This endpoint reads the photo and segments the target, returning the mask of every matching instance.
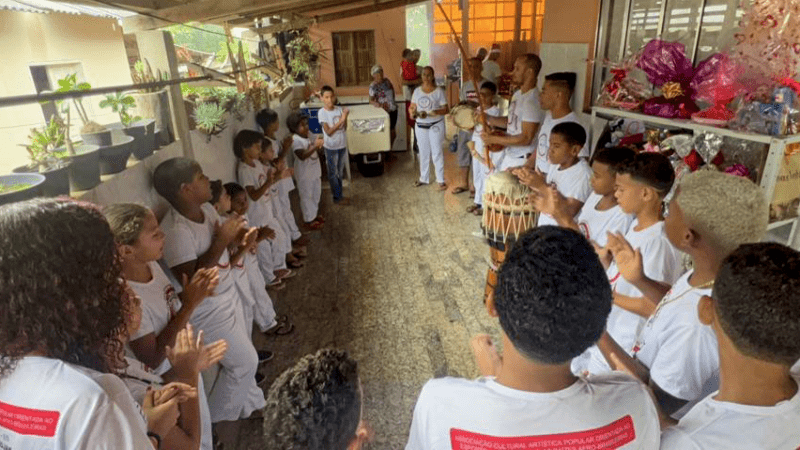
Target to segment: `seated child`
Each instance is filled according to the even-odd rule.
[[[252,251],[243,253],[243,264],[255,304],[253,310],[245,311],[246,318],[254,319],[262,332],[269,334],[288,334],[294,328],[285,315],[277,319],[274,308],[274,304],[266,291],[266,287],[263,278],[259,276],[257,261]],[[220,181],[218,196],[215,189],[216,184],[212,183],[212,203],[223,218],[234,214],[243,215],[247,209],[247,195],[243,188],[235,183],[228,183],[222,186]],[[266,227],[258,228],[255,245],[267,238],[273,231]],[[271,359],[270,355],[266,360]]]
[[[662,435],[661,450],[743,449],[779,450],[797,448],[800,443],[800,396],[798,392],[798,377],[790,375],[790,366],[800,358],[800,340],[797,336],[800,322],[800,253],[778,243],[743,244],[724,260],[717,273],[712,293],[702,297],[696,312],[703,323],[711,328],[719,341],[720,381],[719,391],[710,395],[694,406],[674,427],[665,429]]]
[[[677,249],[691,256],[694,269],[681,277],[671,286],[657,282],[646,275],[635,250],[621,237],[610,238],[617,242],[609,243],[622,276],[647,298],[637,301],[656,306],[637,337],[632,350],[634,360],[628,356],[632,349],[623,347],[614,358],[635,369],[642,379],[651,386],[664,412],[679,419],[697,402],[718,388],[720,363],[717,354],[717,335],[697,318],[698,304],[704,295],[709,295],[722,260],[741,244],[759,241],[766,230],[768,218],[768,204],[759,186],[748,179],[712,170],[703,170],[683,176],[670,202],[664,225],[667,237]],[[606,336],[598,345],[614,368],[610,355],[616,348]]]
[[[171,207],[161,223],[166,237],[163,257],[177,278],[190,277],[199,269],[217,267],[219,272],[219,283],[212,296],[206,298],[195,310],[190,320],[195,329],[203,330],[207,339],[213,341],[224,339],[228,344],[228,350],[220,363],[221,369],[208,399],[212,422],[231,421],[247,417],[266,404],[263,393],[254,380],[258,365],[258,355],[247,332],[247,327],[237,310],[239,299],[230,266],[228,248],[241,234],[245,227],[244,218],[238,217],[222,220],[209,202],[211,198],[210,182],[196,161],[176,156],[157,165],[153,177],[155,190],[170,203]]]
[[[273,450],[312,449],[339,450],[359,450],[370,434],[362,419],[363,399],[357,364],[344,350],[322,349],[301,359],[292,367],[283,372],[275,381],[269,390],[264,416],[264,434]]]
[[[282,220],[289,232],[293,245],[297,247],[300,253],[304,255],[305,251],[304,247],[309,243],[308,237],[302,234],[297,225],[295,217],[292,211],[289,193],[296,188],[292,177],[293,173],[289,160],[292,156],[291,151],[292,135],[287,135],[284,141],[279,141],[276,136],[280,124],[278,113],[271,109],[265,109],[256,114],[256,120],[263,131],[265,140],[259,160],[266,167],[271,164],[278,170],[279,175],[276,184],[279,194],[279,202],[273,204],[279,206],[275,216]]]
[[[120,339],[131,305],[130,296],[125,294],[114,236],[102,214],[92,205],[64,199],[35,199],[0,206],[0,312],[0,409],[3,415],[0,426],[3,447],[17,449],[103,448],[108,449],[151,449],[176,426],[179,402],[190,399],[194,389],[184,385],[168,392],[154,389],[149,391],[141,408],[136,403],[122,381],[115,374],[125,369],[124,344]],[[154,397],[176,394],[166,404],[154,405]],[[160,437],[148,437],[149,432]]]
[[[483,212],[483,197],[485,185],[485,181],[491,172],[486,161],[486,154],[481,135],[483,131],[483,124],[477,123],[471,137],[471,141],[467,143],[473,158],[473,185],[475,189],[474,205],[467,208],[467,212],[471,212],[475,215],[480,216]],[[487,117],[496,117],[500,116],[500,111],[495,102],[497,92],[497,88],[495,84],[489,81],[485,81],[481,86],[479,91],[480,109],[484,111]],[[502,151],[490,154],[490,159],[495,155],[502,155]],[[496,162],[493,158],[492,163]]]
[[[241,130],[234,138],[233,151],[238,160],[237,170],[239,182],[245,189],[249,198],[247,216],[249,223],[256,227],[268,226],[275,234],[274,238],[263,241],[258,252],[259,266],[266,280],[272,280],[271,272],[277,278],[281,279],[292,275],[291,270],[287,268],[286,259],[291,252],[291,242],[289,237],[284,231],[274,214],[272,203],[277,200],[270,194],[270,190],[275,181],[274,177],[268,178],[266,172],[259,159],[262,149],[263,136],[259,133],[251,130]],[[268,244],[271,252],[265,251]]]
[[[292,149],[296,158],[294,167],[297,180],[303,219],[309,229],[315,230],[323,228],[324,218],[318,212],[321,193],[321,167],[319,159],[319,152],[325,143],[321,137],[317,137],[313,141],[309,134],[308,117],[298,112],[294,112],[287,117],[287,126],[292,134]]]
[[[580,232],[591,242],[601,247],[605,247],[607,240],[607,233],[626,233],[634,219],[633,215],[625,213],[617,203],[615,192],[616,176],[618,169],[628,163],[634,158],[635,152],[631,149],[620,147],[600,149],[594,156],[591,163],[592,173],[590,181],[592,192],[582,207],[577,217],[570,216],[565,209],[566,198],[555,187],[549,187],[533,199],[537,210],[554,218],[558,226],[570,228]]]
[[[563,215],[574,220],[592,191],[590,181],[592,170],[588,163],[578,156],[586,141],[586,133],[582,125],[575,122],[563,122],[554,126],[551,131],[548,158],[551,165],[550,169],[546,174],[523,167],[514,171],[522,182],[536,191],[537,195],[544,195],[546,186],[554,187],[566,199],[561,208]],[[538,226],[551,225],[557,225],[556,218],[546,213],[541,213],[538,222]]]
[[[657,449],[660,434],[657,412],[644,385],[625,374],[613,373],[587,378],[575,377],[570,370],[570,360],[581,354],[602,335],[611,306],[612,294],[605,272],[589,242],[575,231],[551,226],[537,227],[525,234],[511,250],[500,270],[493,304],[487,306],[499,316],[504,352],[502,360],[494,353],[495,363],[484,377],[474,380],[447,377],[427,381],[416,404],[406,450],[429,450],[469,448],[497,448],[494,444],[502,444],[504,448],[545,448],[556,434],[561,441],[591,439],[596,448]],[[484,336],[481,354],[493,354],[491,340]]]
[[[227,348],[227,343],[220,341],[205,347],[201,330],[196,336],[190,324],[176,333],[174,342],[167,347],[167,356],[171,365],[168,372],[158,375],[146,364],[134,358],[126,356],[127,367],[120,376],[137,402],[142,406],[148,389],[152,387],[162,388],[167,382],[184,384],[196,389],[197,396],[179,404],[179,423],[166,435],[162,437],[161,448],[201,449],[210,450],[214,448],[209,410],[200,372],[209,368],[221,360]],[[130,294],[132,310],[127,318],[127,333],[122,334],[121,339],[127,342],[127,336],[134,336],[138,331],[144,315],[141,299],[131,290]]]
[[[635,219],[624,237],[633,249],[637,249],[642,258],[644,270],[649,278],[671,285],[678,279],[683,271],[680,254],[670,242],[665,232],[662,212],[663,200],[672,188],[674,180],[674,171],[670,162],[665,156],[655,153],[638,153],[630,163],[617,169],[615,198],[623,212],[634,215]],[[630,312],[614,304],[607,326],[607,331],[622,348],[632,352],[636,336],[644,323],[644,318],[649,314],[642,315]],[[640,297],[644,294],[622,276],[610,250],[611,238],[605,247],[597,249],[601,260],[608,268],[607,273],[616,297]],[[585,369],[592,373],[599,373],[610,370],[610,366],[597,347],[592,347],[589,365]]]

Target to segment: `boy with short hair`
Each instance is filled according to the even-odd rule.
[[[607,242],[607,233],[626,233],[634,219],[633,215],[625,213],[617,203],[615,196],[615,178],[619,168],[630,162],[635,157],[635,152],[628,148],[618,147],[600,149],[594,156],[591,163],[592,175],[590,181],[592,192],[582,207],[577,217],[571,216],[565,208],[566,199],[556,188],[549,186],[534,199],[534,204],[537,210],[553,217],[559,226],[572,229],[581,232],[589,241],[603,248]]]
[[[358,371],[358,364],[343,350],[321,349],[300,359],[295,365],[282,373],[275,381],[269,390],[264,416],[264,433],[272,450],[313,449],[338,450],[359,450],[364,442],[369,438],[370,432],[363,421],[363,396]]]
[[[495,353],[496,364],[486,377],[470,380],[447,377],[431,380],[424,386],[416,405],[406,450],[433,450],[479,448],[544,448],[557,435],[562,442],[591,443],[597,448],[657,449],[659,437],[657,413],[645,387],[625,374],[612,373],[587,379],[574,376],[570,370],[570,361],[592,345],[602,334],[611,305],[611,291],[603,268],[590,244],[576,231],[546,225],[529,231],[513,247],[499,271],[496,292],[489,308],[497,313],[502,331],[504,354],[501,362]],[[493,352],[493,346],[487,335],[482,346],[485,353]]]
[[[312,138],[309,134],[308,117],[300,112],[293,112],[287,118],[287,126],[292,134],[292,142],[291,147],[296,159],[294,166],[300,200],[302,215],[307,228],[314,230],[322,229],[324,222],[323,216],[318,215],[319,204],[321,193],[321,167],[319,159],[319,151],[324,145],[323,138],[318,136],[312,143]]]
[[[624,212],[635,215],[635,219],[624,237],[633,249],[638,249],[644,270],[649,278],[668,285],[673,285],[683,272],[680,255],[666,235],[662,212],[663,200],[670,191],[674,182],[674,170],[668,158],[658,153],[638,153],[630,163],[620,168],[616,176],[616,187],[615,196],[619,205]],[[614,305],[607,326],[608,333],[623,349],[632,352],[636,337],[644,322],[644,317]],[[620,295],[627,297],[641,297],[644,293],[622,276],[616,260],[618,253],[611,253],[612,240],[610,236],[607,245],[598,249],[601,260],[608,268],[607,273],[616,297]],[[597,347],[593,347],[591,360],[587,369],[592,373],[598,373],[610,370],[610,367]]]
[[[534,173],[525,167],[513,171],[523,183],[535,190],[537,195],[543,195],[547,186],[555,188],[566,199],[562,207],[564,215],[574,219],[591,193],[590,177],[592,172],[587,162],[577,156],[586,142],[586,134],[584,128],[576,122],[562,122],[554,127],[550,135],[550,143],[548,157],[553,167],[548,172],[544,174],[537,169]],[[538,222],[538,226],[549,225],[557,225],[557,221],[550,214],[541,213]]]
[[[478,217],[483,214],[483,197],[486,178],[489,176],[490,172],[485,149],[481,136],[484,128],[482,124],[477,123],[473,132],[471,139],[467,144],[472,156],[473,162],[473,185],[475,189],[475,193],[474,204],[466,209]],[[479,96],[480,104],[478,114],[483,111],[487,118],[500,116],[500,111],[495,103],[495,99],[497,92],[497,86],[493,83],[489,81],[485,81],[480,87]],[[489,158],[502,156],[502,152],[489,153]],[[493,167],[496,167],[497,159],[492,159]]]
[[[683,177],[670,203],[665,223],[666,235],[676,248],[692,256],[693,270],[685,274],[670,287],[654,280],[642,270],[639,253],[620,237],[609,243],[622,276],[648,298],[637,301],[649,303],[654,310],[638,335],[632,348],[633,358],[627,355],[631,348],[619,348],[606,336],[597,345],[614,368],[620,361],[624,367],[632,367],[642,380],[650,384],[664,412],[678,419],[697,402],[715,390],[719,383],[719,360],[717,354],[717,335],[697,319],[697,309],[702,297],[710,294],[722,261],[730,252],[741,244],[759,241],[766,230],[768,218],[768,204],[760,188],[748,179],[715,171],[702,170]]]
[[[318,119],[323,129],[323,137],[329,182],[335,204],[346,204],[347,200],[342,195],[342,180],[346,161],[348,157],[346,136],[345,132],[349,110],[336,105],[336,97],[333,88],[325,84],[320,91],[324,107],[318,111]]]
[[[724,260],[717,274],[712,293],[701,298],[697,312],[702,323],[712,329],[719,342],[720,382],[719,390],[698,403],[674,427],[668,428],[662,433],[661,450],[745,449],[779,450],[797,448],[800,443],[800,398],[797,375],[790,375],[790,366],[800,358],[800,307],[800,255],[797,251],[776,243],[743,244]]]
[[[545,112],[543,121],[534,144],[534,153],[525,165],[531,168],[535,167],[540,171],[547,174],[552,166],[548,156],[548,150],[550,143],[549,136],[556,125],[566,122],[579,122],[578,118],[572,110],[570,103],[575,88],[577,76],[575,72],[555,72],[547,75],[539,98],[541,107]],[[588,145],[583,145],[578,156],[582,158],[588,158],[590,154]]]
[[[208,202],[212,198],[209,179],[203,173],[199,164],[187,158],[177,157],[166,160],[157,166],[153,175],[153,183],[156,191],[170,203],[171,208],[160,224],[165,234],[164,258],[177,279],[190,278],[198,268],[218,268],[219,282],[213,296],[207,297],[193,312],[190,322],[196,329],[203,331],[208,341],[223,339],[228,342],[228,350],[220,363],[221,369],[208,398],[211,422],[233,421],[250,416],[254,411],[265,406],[263,391],[256,385],[255,376],[258,363],[258,356],[242,318],[237,312],[238,297],[229,262],[228,246],[245,230],[244,220],[240,217],[231,218],[223,223],[212,205]]]

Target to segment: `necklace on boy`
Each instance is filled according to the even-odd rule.
[[[634,346],[632,350],[635,355],[642,348],[642,337],[644,333],[644,329],[653,324],[661,309],[668,304],[678,300],[687,294],[695,290],[699,290],[711,288],[714,284],[714,280],[710,281],[697,286],[691,286],[680,294],[671,298],[670,295],[671,291],[659,302],[654,311],[648,319],[645,325],[639,333]]]

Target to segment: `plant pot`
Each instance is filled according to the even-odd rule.
[[[96,145],[99,147],[104,147],[109,146],[113,144],[112,138],[111,129],[99,132],[87,134],[81,134],[82,139],[84,144],[89,145]]]
[[[114,174],[124,171],[132,152],[134,143],[134,138],[130,136],[122,136],[124,137],[115,138],[111,146],[100,147],[99,153],[100,175],[106,175]]]
[[[158,92],[150,93],[131,93],[136,101],[136,106],[131,110],[134,116],[154,118],[155,122],[155,128],[162,130],[167,141],[163,141],[163,145],[167,145],[175,140],[171,126],[171,114],[168,90],[165,88]]]
[[[18,174],[10,174],[0,176],[0,186],[27,185],[26,187],[10,192],[0,193],[0,205],[13,203],[31,199],[42,195],[42,189],[41,185],[46,181],[44,175],[33,173],[20,173]]]
[[[137,160],[142,160],[152,155],[156,147],[156,142],[155,127],[156,123],[154,119],[145,119],[134,122],[130,127],[123,129],[124,133],[135,138],[135,142],[133,151],[133,155]]]
[[[70,187],[73,192],[92,189],[100,183],[99,152],[99,147],[95,145],[81,145],[75,147],[75,156],[71,157],[72,161],[69,167],[69,175]]]
[[[18,167],[12,170],[13,173],[27,174],[32,173],[37,173],[45,176],[45,182],[41,185],[42,195],[50,197],[66,196],[70,195],[69,168],[70,163],[69,162],[61,168],[51,170],[44,172],[39,172],[38,167],[24,166]]]

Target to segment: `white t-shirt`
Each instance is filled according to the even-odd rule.
[[[701,296],[711,296],[711,288],[693,289],[688,280],[693,272],[688,272],[679,279],[661,301],[655,313],[649,317],[639,335],[633,348],[634,356],[650,369],[650,377],[662,390],[672,396],[690,402],[672,416],[679,419],[695,404],[719,388],[719,360],[717,339],[712,328],[703,324],[699,320],[697,309]]]
[[[484,144],[480,135],[483,131],[483,126],[479,123],[477,123],[473,132],[471,140],[473,141],[475,150],[479,155],[484,156]],[[500,115],[500,111],[497,106],[493,106],[486,110],[486,117],[496,117]],[[490,159],[491,157],[493,163],[495,163],[495,157],[501,157],[503,152],[500,152],[494,152],[490,154]]]
[[[552,129],[555,125],[566,122],[575,122],[581,124],[573,111],[565,116],[558,119],[554,119],[550,111],[546,111],[544,115],[544,119],[538,132],[536,139],[536,167],[544,173],[548,173],[552,165],[549,161],[548,156],[550,143],[549,140]],[[589,148],[587,142],[579,153],[579,157],[584,158],[589,158]]]
[[[425,384],[417,401],[406,450],[453,450],[542,449],[561,450],[582,448],[657,449],[660,432],[656,410],[642,384],[623,374],[615,373],[586,379],[582,378],[567,388],[557,392],[547,393],[524,392],[506,387],[489,378],[480,378],[475,381],[450,377],[431,380]]]
[[[253,167],[240,161],[237,168],[239,184],[244,188],[251,186],[255,189],[261,188],[267,180],[267,171],[260,161],[253,160]],[[247,193],[248,204],[249,204],[247,213],[253,222],[252,226],[263,226],[272,218],[272,208],[271,203],[272,199],[270,190],[268,190],[257,200],[253,201]]]
[[[295,189],[295,185],[292,177],[288,177],[278,181],[276,184],[281,195],[288,195],[291,191]],[[282,144],[277,140],[267,137],[266,137],[271,143],[276,156],[279,154],[282,148]],[[292,167],[289,162],[293,155],[289,151],[286,157],[286,167]],[[268,169],[263,163],[262,165],[265,169],[265,173],[268,173]]]
[[[480,88],[486,80],[482,79],[477,84],[478,88],[475,87],[475,82],[472,80],[467,81],[462,84],[459,97],[459,101],[467,101],[475,103],[480,103],[479,94],[479,90]]]
[[[638,220],[634,220],[625,236],[626,239],[634,249],[639,249],[642,255],[644,271],[647,277],[671,285],[680,277],[682,270],[680,254],[669,241],[664,231],[664,222],[660,221],[642,230],[637,231]],[[607,321],[607,331],[622,348],[631,353],[634,345],[635,340],[644,323],[644,318],[614,305]],[[612,288],[617,293],[633,297],[639,297],[643,295],[640,291],[622,277],[617,268],[616,264],[612,262],[607,271]],[[611,369],[595,345],[590,350],[593,356],[588,369],[591,373],[600,373]]]
[[[605,211],[596,210],[597,205],[602,198],[599,194],[592,192],[585,202],[579,213],[576,221],[582,234],[589,240],[595,242],[601,246],[605,246],[607,242],[607,232],[626,234],[635,217],[631,214],[627,214],[617,205]]]
[[[345,128],[340,128],[330,137],[323,129],[324,148],[332,150],[340,150],[347,146]],[[330,127],[332,127],[338,123],[343,115],[343,109],[339,106],[334,106],[333,110],[328,110],[324,107],[319,110],[318,115],[318,120],[320,124],[326,123]]]
[[[800,391],[794,397],[770,407],[753,406],[714,400],[715,393],[700,402],[680,420],[678,425],[668,428],[662,433],[661,450],[705,450],[714,449],[737,450],[793,450],[800,447]]]
[[[502,75],[502,71],[498,63],[494,61],[486,59],[488,60],[483,61],[483,69],[481,75],[483,78],[496,84],[498,78]]]
[[[182,215],[172,207],[162,221],[161,226],[165,234],[164,258],[171,269],[184,263],[196,260],[210,248],[214,235],[214,230],[217,223],[222,225],[223,221],[210,203],[205,203],[201,206],[204,216],[204,221],[200,223],[193,222]],[[219,282],[214,295],[206,298],[197,306],[192,315],[192,323],[202,323],[204,317],[213,317],[215,321],[220,317],[234,317],[236,300],[231,297],[236,295],[234,281],[230,272],[229,254],[226,248],[219,259],[217,265],[219,276]]]
[[[294,166],[295,170],[295,174],[298,179],[302,179],[321,178],[321,167],[318,154],[316,151],[303,161],[295,155],[295,161]],[[297,150],[306,151],[311,144],[311,141],[316,139],[311,134],[308,138],[304,138],[294,133],[292,144],[292,154]]]
[[[84,449],[112,450],[127,449],[152,449],[152,444],[146,435],[147,429],[144,416],[123,382],[115,375],[102,373],[55,359],[42,357],[26,357],[21,359],[13,372],[0,382],[0,448],[18,450],[61,450]]]
[[[447,102],[443,90],[437,87],[431,93],[425,93],[422,87],[418,87],[412,94],[411,103],[416,104],[418,112],[423,112],[431,113],[436,110],[447,106]],[[442,116],[429,117],[423,118],[416,118],[415,121],[419,123],[434,123],[442,120]]]
[[[592,171],[588,164],[585,160],[580,159],[577,163],[563,170],[556,168],[547,173],[546,182],[557,189],[559,193],[568,199],[572,198],[584,203],[592,192],[590,181]],[[558,225],[557,222],[551,215],[542,213],[539,218],[538,226],[551,225]]]
[[[523,122],[536,123],[541,123],[544,117],[539,100],[539,93],[537,89],[533,88],[523,94],[520,89],[515,92],[509,105],[508,116],[507,135],[512,136],[522,134]],[[521,146],[509,146],[503,151],[506,153],[505,158],[518,159],[522,160],[519,165],[524,164],[524,158],[534,151],[535,138],[529,145]]]

